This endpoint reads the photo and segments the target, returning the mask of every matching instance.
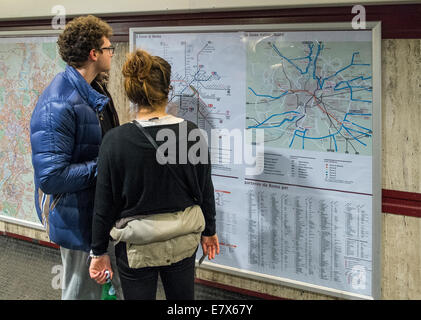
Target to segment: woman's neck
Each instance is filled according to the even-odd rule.
[[[154,108],[153,110],[147,109],[140,107],[140,110],[137,112],[136,117],[137,120],[148,120],[152,118],[159,118],[168,115],[166,112],[166,103],[165,105],[158,107]]]

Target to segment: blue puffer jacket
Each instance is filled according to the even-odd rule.
[[[98,116],[102,109],[109,99],[95,91],[73,67],[67,66],[65,71],[57,75],[41,95],[31,117],[30,128],[30,137],[32,149],[32,161],[34,169],[35,193],[35,204],[38,215],[41,221],[47,229],[51,241],[65,248],[86,251],[90,251],[92,222],[98,152],[102,137]]]

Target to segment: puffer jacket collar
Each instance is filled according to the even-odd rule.
[[[101,112],[104,106],[109,102],[109,98],[101,94],[92,88],[78,71],[74,68],[68,65],[66,67],[65,74],[68,79],[76,88],[83,99],[88,102],[89,105],[96,111]]]

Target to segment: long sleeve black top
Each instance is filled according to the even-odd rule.
[[[98,92],[108,97],[110,100],[108,104],[106,104],[103,110],[99,115],[99,119],[103,136],[111,129],[120,125],[118,115],[115,108],[113,100],[111,95],[108,91],[106,86],[103,82],[102,84],[95,79],[91,82],[91,86]]]
[[[203,211],[206,224],[203,235],[210,236],[215,234],[215,208],[214,191],[211,176],[211,166],[208,159],[207,163],[192,164],[188,162],[184,164],[170,164],[189,189],[190,195],[178,185],[167,164],[159,164],[156,158],[156,150],[134,123],[128,123],[111,130],[105,135],[99,151],[98,169],[93,222],[92,250],[95,255],[106,253],[109,239],[109,233],[115,222],[120,218],[144,214],[155,214],[178,211],[195,204],[194,198],[198,199],[198,203]],[[176,150],[178,161],[184,157],[190,158],[179,153],[180,139],[188,139],[186,135],[181,133],[179,124],[169,124],[144,127],[152,137],[156,138],[158,131],[162,129],[169,129],[175,134],[176,140],[175,149],[170,147],[168,141],[157,141],[158,146],[164,143],[168,143],[168,150]],[[183,125],[187,126],[187,134],[198,127],[193,123],[185,120]],[[187,141],[188,150],[194,145],[199,145],[194,141]]]

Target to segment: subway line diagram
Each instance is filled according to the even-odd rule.
[[[164,58],[171,63],[173,69],[171,83],[173,89],[170,95],[169,102],[170,108],[175,108],[178,116],[196,123],[200,128],[205,130],[210,137],[210,130],[214,129],[227,127],[226,121],[230,120],[231,116],[232,101],[232,88],[230,76],[223,76],[223,65],[217,60],[222,52],[218,52],[218,47],[213,40],[204,40],[196,42],[180,39],[177,43],[179,50],[175,50],[172,41],[168,42],[161,42],[162,50],[164,54]],[[170,55],[168,50],[172,50]]]
[[[275,37],[268,37],[255,41],[250,37],[247,50],[247,106],[246,125],[248,129],[256,128],[265,129],[265,144],[273,147],[301,149],[325,152],[334,152],[371,155],[372,125],[371,44],[367,42],[280,41]]]

